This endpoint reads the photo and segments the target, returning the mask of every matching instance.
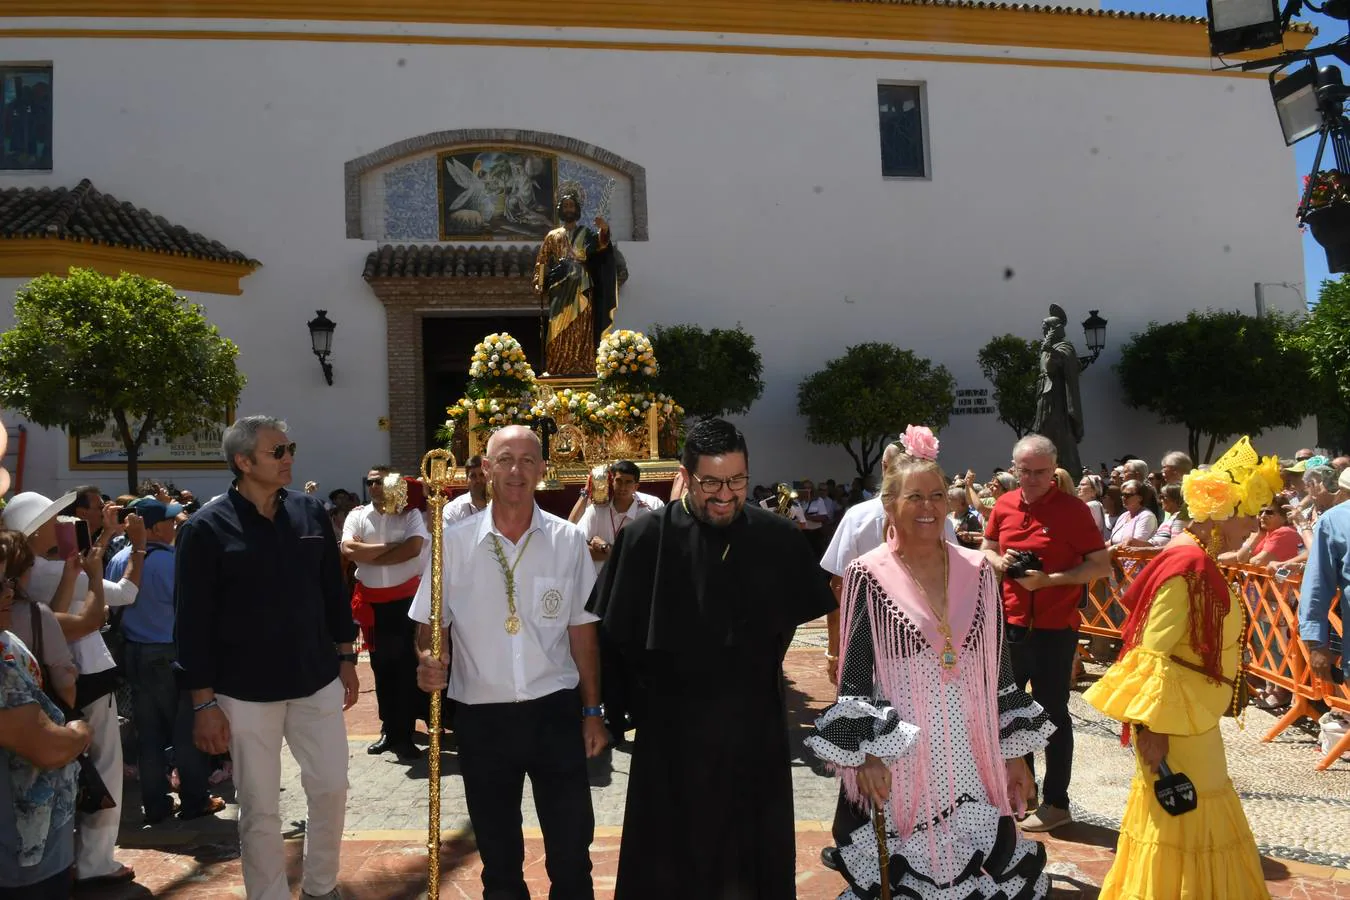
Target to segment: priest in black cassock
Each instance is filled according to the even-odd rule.
[[[796,627],[836,608],[835,601],[817,571],[808,543],[794,523],[745,502],[749,482],[748,453],[743,435],[725,420],[708,418],[688,430],[682,462],[688,493],[657,513],[641,517],[620,532],[589,604],[610,640],[620,648],[633,695],[637,728],[614,900],[787,900],[795,897],[795,830],[782,662]]]

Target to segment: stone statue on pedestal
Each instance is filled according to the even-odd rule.
[[[1037,400],[1033,431],[1050,439],[1056,446],[1059,467],[1064,468],[1075,481],[1083,475],[1077,447],[1084,435],[1083,414],[1079,389],[1080,363],[1073,345],[1065,336],[1067,314],[1060,306],[1052,304],[1049,310],[1050,315],[1043,320],[1043,340],[1040,356],[1040,374],[1037,391]]]

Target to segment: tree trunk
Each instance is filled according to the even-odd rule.
[[[127,463],[128,493],[137,494],[138,476],[138,460],[139,448],[134,441],[127,448]]]
[[[1204,459],[1204,463],[1206,464],[1210,463],[1213,455],[1217,440],[1217,435],[1211,433]]]
[[[127,453],[128,492],[136,495],[139,479],[139,447],[142,446],[155,424],[155,417],[153,413],[147,414],[137,435],[131,435],[129,423],[124,412],[117,410],[114,414],[114,420]]]
[[[1188,428],[1187,442],[1188,450],[1191,460],[1198,464],[1200,459],[1199,454],[1199,432],[1193,428]]]

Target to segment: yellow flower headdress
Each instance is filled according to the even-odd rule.
[[[1192,471],[1183,478],[1182,489],[1186,504],[1196,522],[1223,521],[1234,515],[1252,516],[1272,500],[1283,484],[1278,458],[1274,456],[1260,457],[1247,436],[1243,436],[1208,469]]]

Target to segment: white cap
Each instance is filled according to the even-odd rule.
[[[26,537],[30,537],[41,527],[74,502],[78,495],[76,491],[72,491],[55,500],[51,500],[44,496],[35,492],[23,492],[13,497],[0,513],[0,519],[6,528],[21,532]]]

